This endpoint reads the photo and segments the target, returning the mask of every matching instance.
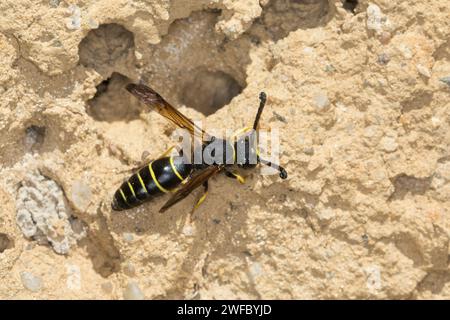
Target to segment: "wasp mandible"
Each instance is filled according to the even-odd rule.
[[[168,156],[168,152],[155,160],[151,161],[141,168],[122,184],[115,194],[111,205],[113,210],[119,211],[133,208],[166,193],[174,191],[172,196],[158,211],[163,212],[186,197],[194,190],[203,184],[204,190],[203,194],[194,207],[194,211],[205,199],[208,191],[208,179],[222,172],[227,176],[243,183],[243,177],[232,171],[233,167],[238,167],[246,169],[253,168],[258,164],[269,166],[279,171],[280,178],[287,179],[287,173],[284,168],[260,157],[256,143],[256,139],[250,139],[257,134],[259,121],[267,99],[265,93],[261,92],[259,98],[260,102],[254,122],[251,134],[227,140],[217,138],[210,135],[197,126],[188,118],[172,106],[155,91],[146,85],[140,84],[127,84],[126,89],[133,95],[179,127],[188,131],[192,137],[201,140],[202,152],[212,143],[223,145],[223,150],[232,150],[232,152],[226,152],[212,163],[202,162],[198,164],[192,163],[186,159],[181,152],[177,155]]]

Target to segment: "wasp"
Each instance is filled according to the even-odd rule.
[[[221,145],[225,151],[232,151],[213,154],[215,160],[207,162],[203,160],[199,164],[193,163],[180,152],[176,155],[169,156],[167,151],[160,157],[143,166],[121,185],[115,193],[111,205],[112,209],[117,211],[131,209],[162,195],[166,193],[173,192],[169,200],[158,210],[162,213],[186,197],[195,189],[203,185],[205,191],[194,207],[194,211],[205,199],[208,191],[208,179],[222,172],[228,177],[235,179],[243,184],[244,178],[232,170],[235,166],[245,169],[253,168],[258,164],[266,165],[278,170],[280,178],[287,179],[287,172],[283,167],[261,158],[256,143],[256,139],[252,139],[257,132],[259,121],[267,99],[266,94],[261,92],[259,98],[260,102],[250,135],[246,134],[232,139],[220,139],[210,135],[172,106],[154,90],[143,84],[130,84],[126,85],[127,90],[141,101],[179,127],[188,131],[192,138],[201,140],[200,148],[203,153],[212,143]]]

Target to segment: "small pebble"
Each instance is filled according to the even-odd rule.
[[[304,49],[303,47],[303,52],[306,54],[313,54],[314,52],[314,48],[310,47],[305,47]]]
[[[70,264],[66,264],[67,281],[66,282],[67,288],[71,290],[80,290],[81,288],[81,271],[79,266],[78,265]]]
[[[327,223],[329,222],[335,217],[335,213],[333,209],[327,208],[317,212],[317,217],[321,223]]]
[[[380,8],[376,5],[374,4],[370,4],[367,8],[367,27],[369,30],[373,30],[379,33],[381,33],[383,26],[383,20],[382,22],[383,15]]]
[[[440,79],[440,81],[448,85],[449,87],[450,85],[450,76],[446,77],[444,77]]]
[[[42,281],[40,277],[36,276],[29,272],[26,271],[21,273],[20,275],[22,283],[25,288],[33,292],[35,292],[39,291],[42,287]]]
[[[127,242],[131,243],[134,239],[134,235],[131,233],[126,233],[128,232],[124,233],[123,234],[123,239]]]
[[[387,53],[383,53],[379,55],[377,60],[379,64],[384,65],[388,64],[390,60],[390,56]]]
[[[88,20],[88,24],[91,29],[97,29],[99,27],[99,23],[95,20],[93,18],[89,18]]]
[[[91,199],[92,195],[91,189],[88,184],[81,180],[76,180],[72,185],[71,192],[73,204],[80,210],[85,210],[89,204]]]
[[[416,68],[417,68],[418,73],[428,78],[432,77],[431,76],[431,73],[429,69],[421,64],[417,64]]]
[[[314,153],[314,148],[312,147],[305,147],[304,149],[303,147],[303,152],[307,155],[313,155]]]
[[[71,4],[68,9],[69,11],[72,15],[69,19],[67,23],[66,22],[66,27],[69,29],[75,30],[76,29],[80,29],[81,25],[81,11],[79,7],[75,5]]]
[[[325,110],[330,104],[328,97],[326,93],[320,92],[321,93],[317,93],[313,98],[314,102],[316,106],[319,111]]]
[[[251,274],[253,278],[255,278],[261,275],[263,272],[261,264],[257,262],[255,262],[250,265],[250,274]]]
[[[333,73],[337,70],[336,69],[333,65],[329,64],[325,66],[325,72],[329,73]]]
[[[395,138],[391,137],[383,137],[381,140],[381,144],[383,149],[388,152],[393,152],[397,149],[398,145]]]
[[[184,226],[182,232],[185,236],[193,236],[195,232],[195,231],[194,227],[190,224],[188,224]]]
[[[55,8],[59,6],[60,2],[60,0],[50,0],[49,3],[51,7]]]
[[[133,282],[129,282],[123,294],[124,299],[127,300],[142,300],[144,299],[144,295],[143,293],[137,284],[138,283]]]
[[[371,291],[375,291],[380,290],[382,286],[381,283],[381,276],[380,267],[377,265],[372,265],[365,268],[366,278],[367,276],[366,282],[367,288]]]
[[[377,134],[378,130],[377,126],[372,125],[370,126],[369,126],[364,129],[364,134],[363,132],[364,137],[369,138],[375,137]]]

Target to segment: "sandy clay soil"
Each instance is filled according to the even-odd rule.
[[[450,1],[396,0],[115,0],[1,0],[0,11],[0,299],[81,299],[184,299],[399,298],[403,299],[450,298],[449,245],[450,223]],[[286,180],[260,174],[259,169],[247,171],[244,185],[220,175],[211,179],[209,195],[189,222],[189,212],[199,195],[197,191],[162,215],[158,211],[168,196],[119,214],[108,207],[115,190],[139,162],[145,150],[155,159],[173,144],[174,126],[155,112],[147,109],[123,89],[128,82],[146,81],[182,112],[212,128],[241,128],[252,123],[261,89],[270,97],[260,125],[280,131],[280,161],[290,174]]]

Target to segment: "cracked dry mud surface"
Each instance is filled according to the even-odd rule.
[[[55,1],[3,0],[0,4],[0,254],[0,299],[27,298],[185,299],[396,298],[407,299],[450,298],[449,246],[450,224],[450,1],[446,1],[234,0],[143,0]],[[209,197],[198,210],[192,223],[187,220],[197,192],[162,215],[158,211],[167,197],[126,212],[112,212],[109,207],[113,192],[147,151],[155,158],[174,143],[171,135],[175,128],[165,119],[141,105],[122,88],[129,82],[144,80],[192,119],[203,119],[209,128],[240,128],[252,123],[261,89],[270,96],[262,118],[262,126],[279,129],[281,140],[280,161],[290,174],[283,182],[276,176],[259,176],[259,169],[249,173],[244,186],[222,176],[211,179]]]

